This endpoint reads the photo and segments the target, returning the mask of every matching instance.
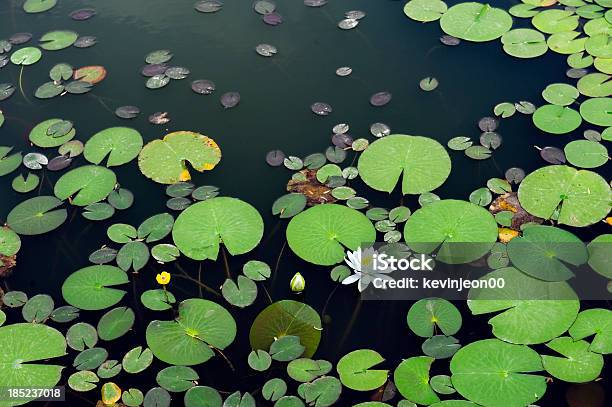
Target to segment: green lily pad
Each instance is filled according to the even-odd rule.
[[[591,343],[587,350],[601,354],[608,354],[612,353],[612,312],[608,309],[595,308],[580,312],[574,323],[569,329],[569,333],[574,340],[580,340],[594,335]]]
[[[589,258],[588,263],[591,268],[602,276],[612,279],[612,260],[609,255],[609,251],[612,244],[612,234],[603,234],[592,240],[587,247],[589,254]]]
[[[66,333],[66,338],[68,346],[73,349],[79,351],[94,347],[98,341],[97,330],[91,324],[80,322],[71,326]]]
[[[259,371],[263,371],[267,370],[270,366],[272,362],[272,358],[271,358],[269,353],[263,350],[254,350],[249,353],[248,359],[248,363],[250,367],[254,370]]]
[[[272,215],[279,215],[280,218],[290,218],[294,216],[303,211],[307,203],[307,199],[305,195],[300,193],[291,193],[282,196],[275,201],[272,207]]]
[[[546,87],[542,93],[542,95],[546,101],[554,105],[561,106],[568,106],[574,103],[580,94],[577,88],[568,84],[562,83],[554,83]]]
[[[376,231],[367,217],[357,210],[334,204],[324,204],[315,206],[295,216],[288,225],[286,233],[289,246],[299,257],[314,264],[325,265],[333,265],[342,261],[345,253],[345,248],[356,250],[363,243],[373,242],[376,237]]]
[[[40,49],[35,47],[26,47],[18,50],[13,53],[10,58],[11,62],[16,65],[27,66],[32,65],[39,61],[42,57],[42,53]]]
[[[146,243],[152,243],[164,239],[172,230],[174,224],[174,220],[173,216],[167,213],[162,213],[153,216],[145,220],[138,228],[138,239],[145,239]]]
[[[62,119],[48,119],[36,125],[31,131],[29,135],[29,140],[35,145],[42,148],[48,148],[61,146],[74,138],[76,134],[76,130],[71,126],[67,132],[58,132],[54,131],[54,128],[65,123],[66,121]]]
[[[124,404],[129,407],[136,407],[141,406],[144,400],[144,396],[142,392],[138,389],[134,388],[130,388],[122,393],[122,397],[121,399]]]
[[[54,304],[53,300],[49,295],[43,294],[39,294],[35,296],[30,298],[27,303],[23,305],[22,311],[22,315],[25,321],[30,322],[37,323],[41,323],[45,321],[51,314],[54,308]]]
[[[205,362],[214,356],[214,352],[211,347],[223,350],[233,342],[236,335],[236,324],[231,314],[219,305],[211,301],[200,299],[189,299],[182,302],[179,306],[179,316],[173,321],[152,321],[147,328],[146,333],[147,344],[155,356],[164,362],[175,365],[183,365],[187,366],[200,364]]]
[[[611,81],[610,76],[602,73],[592,73],[581,77],[577,84],[578,89],[583,96],[592,97],[604,97],[612,94],[612,79]]]
[[[117,243],[124,244],[128,243],[137,237],[137,230],[133,226],[126,224],[119,223],[111,225],[107,230],[107,235],[112,241]]]
[[[541,33],[532,29],[520,28],[505,32],[501,38],[504,51],[510,55],[519,58],[534,58],[542,55],[546,53],[548,49],[545,36]],[[514,105],[510,104],[513,109]]]
[[[453,335],[458,332],[462,324],[462,320],[460,312],[453,304],[446,300],[439,298],[430,298],[420,300],[413,304],[409,310],[407,316],[408,325],[415,334],[421,337],[433,337],[436,326],[441,330],[443,334],[448,336]]]
[[[549,220],[560,206],[558,218],[559,223],[571,226],[587,226],[597,222],[605,217],[610,210],[609,202],[612,198],[612,192],[609,185],[602,177],[595,173],[587,170],[577,170],[571,167],[560,165],[554,165],[541,168],[529,174],[521,183],[518,190],[518,196],[522,207],[531,214]]]
[[[53,8],[57,4],[57,0],[26,0],[23,5],[23,10],[27,13],[39,13],[44,12]]]
[[[568,107],[555,105],[544,105],[537,109],[532,116],[534,125],[541,130],[553,134],[563,134],[571,132],[577,129],[583,121],[579,113],[575,110]]]
[[[257,246],[263,235],[263,221],[256,209],[249,204],[238,199],[226,197],[216,197],[211,199],[194,204],[182,212],[176,220],[172,233],[174,243],[186,256],[196,260],[202,260],[209,259],[216,260],[222,243],[231,255],[237,255],[247,253]]]
[[[435,335],[424,341],[422,345],[422,350],[425,355],[430,356],[436,359],[444,359],[452,357],[461,347],[458,340],[452,336],[439,335]]]
[[[14,149],[11,147],[6,147],[2,146],[0,149],[0,176],[3,176],[9,174],[19,168],[22,163],[22,153],[16,153],[10,156],[7,155]]]
[[[244,276],[238,276],[237,283],[230,279],[227,279],[222,286],[221,291],[224,298],[231,304],[240,308],[244,308],[252,304],[256,300],[257,294],[257,286],[254,281]]]
[[[313,381],[313,380],[330,372],[332,368],[332,364],[330,362],[323,360],[314,360],[306,358],[300,358],[291,361],[287,366],[287,373],[293,380],[304,383]]]
[[[146,145],[140,153],[138,162],[141,172],[147,177],[159,183],[172,184],[182,181],[187,181],[192,179],[186,164],[188,161],[194,170],[200,172],[213,169],[219,162],[221,158],[221,151],[217,145],[212,139],[197,133],[184,131],[167,134],[162,140],[155,140]]]
[[[593,98],[585,100],[580,106],[580,115],[588,122],[600,126],[607,127],[612,126],[612,104],[612,97],[603,97],[601,98]]]
[[[566,281],[575,275],[566,265],[578,266],[587,262],[588,254],[585,246],[581,240],[572,233],[556,227],[539,225],[534,225],[524,229],[523,236],[512,239],[507,246],[508,255],[514,266],[526,274],[544,281]]]
[[[66,355],[66,342],[62,334],[55,329],[42,324],[24,323],[20,323],[0,327],[0,386],[7,388],[47,388],[55,386],[60,380],[63,367],[46,360],[59,357]],[[4,402],[5,405],[20,405],[32,400],[34,398],[25,398],[10,402]]]
[[[546,342],[564,333],[573,323],[578,313],[580,304],[570,286],[564,282],[547,282],[533,278],[511,267],[496,270],[482,277],[483,280],[502,278],[506,285],[502,288],[476,289],[470,289],[468,305],[474,315],[503,311],[489,320],[495,336],[507,342],[519,344],[536,344]]]
[[[68,377],[68,384],[70,388],[76,391],[81,392],[86,392],[95,389],[99,380],[98,376],[94,372],[87,370],[79,371],[74,373]]]
[[[42,49],[50,51],[54,51],[61,50],[70,46],[78,39],[78,34],[75,32],[67,30],[58,30],[56,31],[52,31],[45,34],[40,38],[41,45],[40,45]]]
[[[432,139],[424,137],[397,134],[384,137],[374,142],[361,154],[358,164],[358,170],[363,181],[369,186],[376,190],[388,192],[392,192],[403,173],[402,188],[402,194],[419,194],[433,190],[442,185],[449,175],[451,168],[451,163],[448,153],[441,144]]]
[[[128,283],[128,276],[124,271],[114,266],[101,265],[87,267],[79,270],[71,274],[64,282],[62,289],[62,294],[65,300],[71,305],[84,310],[101,310],[117,304],[127,292],[112,287],[118,285]]]
[[[105,167],[90,165],[74,169],[63,175],[56,183],[54,189],[55,196],[62,200],[70,199],[71,204],[78,206],[86,206],[100,201],[106,198],[113,190],[117,182],[116,174]]]
[[[109,354],[107,350],[103,348],[97,347],[87,349],[79,353],[75,358],[73,362],[73,366],[78,370],[90,370],[97,369],[103,362],[107,360]]]
[[[97,327],[99,338],[106,341],[112,341],[126,334],[132,327],[135,321],[135,315],[133,310],[128,307],[117,307],[104,314],[100,320]]]
[[[591,55],[595,57],[606,58],[612,58],[612,52],[611,37],[609,33],[601,33],[592,36],[588,38],[585,44],[585,48],[587,52]]]
[[[590,344],[583,340],[574,341],[572,337],[558,337],[545,345],[565,357],[542,355],[542,363],[546,371],[556,378],[566,382],[577,383],[585,383],[596,379],[601,372],[604,365],[604,360],[602,355],[589,351]]]
[[[191,368],[184,366],[170,366],[162,370],[157,374],[156,379],[157,383],[163,388],[171,392],[184,392],[195,386],[195,382],[200,378],[196,371]]]
[[[608,150],[604,145],[596,141],[586,140],[574,140],[565,146],[564,151],[567,161],[576,167],[585,168],[596,168],[606,164],[609,160]]]
[[[97,370],[97,374],[99,378],[108,379],[117,376],[122,370],[122,365],[116,360],[107,360],[100,365]]]
[[[428,22],[435,21],[441,18],[443,14],[447,11],[447,4],[440,0],[412,0],[405,4],[403,11],[406,15],[413,20],[423,22]]]
[[[64,223],[67,218],[67,209],[59,208],[63,203],[59,199],[49,196],[41,196],[29,199],[17,205],[7,216],[7,225],[15,232],[21,235],[37,235],[46,233],[54,230]]]
[[[284,335],[275,340],[270,346],[270,352],[271,358],[277,361],[286,362],[296,359],[304,354],[305,347],[300,343],[300,339],[298,336],[290,335]]]
[[[372,368],[384,362],[384,358],[376,351],[368,349],[359,349],[344,355],[339,361],[337,365],[337,370],[341,381],[343,385],[351,389],[361,391],[368,391],[376,389],[387,382],[388,370],[378,370]]]
[[[34,94],[36,98],[43,99],[48,99],[53,98],[60,95],[64,92],[65,88],[63,84],[61,84],[54,82],[47,82],[42,85],[38,87]]]
[[[114,208],[118,210],[125,210],[129,208],[133,205],[134,201],[134,196],[132,192],[124,188],[120,188],[112,191],[107,198],[110,205]]]
[[[142,270],[148,262],[150,258],[150,254],[148,246],[144,243],[140,241],[133,241],[125,244],[119,251],[116,258],[117,264],[122,270],[127,271],[131,268],[136,272]]]
[[[180,257],[180,253],[179,249],[175,246],[171,244],[158,244],[151,249],[151,256],[158,262],[162,264],[168,263],[174,261],[179,257]]]
[[[268,350],[277,337],[289,335],[300,337],[300,342],[305,348],[303,357],[309,358],[314,354],[320,342],[322,329],[321,320],[318,313],[312,308],[306,304],[291,300],[283,300],[270,305],[261,312],[254,321],[251,327],[249,335],[250,342],[252,349],[259,349]]]
[[[40,183],[40,179],[37,175],[32,173],[28,173],[26,177],[21,174],[14,179],[12,183],[12,187],[16,192],[23,193],[27,193],[31,192],[37,188]]]
[[[170,292],[166,290],[160,289],[153,290],[148,290],[143,292],[140,298],[143,305],[147,308],[156,311],[162,311],[167,310],[172,308],[172,304],[176,302],[175,296]]]
[[[497,239],[497,224],[493,216],[485,209],[477,205],[465,201],[453,200],[441,200],[432,203],[415,211],[405,224],[404,237],[409,247],[420,253],[431,253],[437,249],[437,261],[452,264],[459,264],[474,261],[487,253]]]
[[[21,247],[21,240],[18,234],[16,233],[8,227],[2,226],[0,229],[0,255],[8,257],[12,256],[18,253]]]
[[[138,131],[127,127],[113,127],[101,131],[92,136],[85,145],[84,154],[86,160],[97,165],[102,163],[107,156],[108,158],[106,165],[108,167],[124,165],[138,156],[143,146],[143,141],[142,137]]]
[[[531,22],[539,31],[550,34],[572,31],[578,27],[579,23],[579,16],[568,10],[551,9],[542,11],[532,18]]]
[[[254,281],[264,281],[271,276],[271,268],[267,263],[260,261],[255,260],[251,260],[244,264],[243,269],[243,274],[247,277]]]
[[[128,373],[132,374],[136,374],[141,372],[145,370],[152,364],[153,360],[153,354],[150,349],[146,348],[143,349],[141,345],[137,347],[132,349],[126,353],[122,361],[123,369]]]
[[[394,382],[402,396],[410,401],[419,404],[428,405],[441,401],[433,390],[429,383],[429,373],[431,366],[435,359],[430,357],[423,356],[407,358],[399,364],[394,373]]]
[[[223,400],[221,396],[218,391],[211,387],[205,386],[195,386],[187,391],[184,397],[184,401],[185,407],[222,407]]]
[[[442,17],[440,21],[440,26],[445,33],[464,40],[476,42],[481,42],[490,41],[500,37],[512,28],[512,18],[505,10],[493,7],[488,4],[484,4],[475,2],[467,2],[458,4],[450,8]]]
[[[585,50],[586,37],[579,37],[581,33],[576,31],[569,31],[567,32],[561,32],[553,34],[548,38],[547,43],[550,49],[555,52],[562,54],[574,54]]]
[[[322,407],[327,407],[335,404],[338,400],[342,391],[342,384],[336,377],[325,376],[317,379],[310,383],[303,384],[303,396],[305,401],[310,405],[314,405]]]
[[[543,370],[541,358],[535,351],[526,346],[509,344],[496,339],[486,339],[469,344],[457,352],[451,361],[450,368],[452,373],[451,380],[457,392],[467,399],[481,405],[488,407],[523,407],[534,403],[542,397],[546,390],[546,378],[532,373]]]

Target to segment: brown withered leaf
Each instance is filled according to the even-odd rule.
[[[495,214],[504,211],[510,211],[514,213],[511,225],[511,229],[518,231],[520,231],[521,225],[531,222],[539,224],[543,223],[543,219],[534,216],[525,211],[521,206],[516,192],[510,192],[496,198],[489,207],[490,213]]]
[[[0,278],[5,278],[10,276],[14,267],[16,266],[16,255],[10,256],[8,256],[0,255]]]
[[[307,198],[307,206],[313,206],[318,204],[331,203],[335,202],[336,200],[331,194],[331,189],[317,180],[316,175],[316,170],[305,169],[299,172],[306,179],[292,179],[288,181],[287,188],[287,192],[295,192],[304,194]]]

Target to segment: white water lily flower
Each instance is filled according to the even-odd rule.
[[[377,253],[375,249],[371,247],[362,250],[360,246],[355,252],[347,251],[347,257],[344,259],[347,265],[353,269],[354,273],[342,281],[343,286],[358,282],[358,288],[360,292],[364,291],[374,280],[378,278],[386,280],[394,280],[386,274],[394,270],[389,268],[384,270],[374,270],[374,258]]]

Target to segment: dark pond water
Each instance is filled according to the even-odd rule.
[[[193,0],[61,0],[56,8],[40,15],[27,15],[21,11],[21,1],[3,0],[0,6],[0,39],[21,31],[33,32],[35,38],[52,29],[68,29],[99,38],[93,48],[45,52],[42,61],[24,69],[23,82],[30,104],[17,93],[0,106],[7,119],[0,133],[0,145],[11,145],[22,152],[32,151],[26,138],[33,125],[47,118],[60,117],[74,121],[78,139],[85,141],[97,131],[114,126],[136,127],[148,142],[176,130],[193,130],[214,138],[223,150],[222,163],[213,171],[194,176],[195,184],[220,186],[223,195],[241,198],[256,206],[265,218],[267,239],[251,254],[229,260],[235,271],[248,259],[257,258],[274,265],[283,244],[284,224],[273,218],[269,209],[276,198],[283,194],[290,171],[265,165],[265,152],[277,148],[301,157],[328,147],[333,125],[346,121],[354,137],[369,137],[370,123],[386,122],[394,133],[430,136],[444,143],[457,135],[478,136],[477,119],[492,114],[492,106],[503,101],[529,100],[541,103],[540,91],[548,84],[565,80],[565,58],[552,54],[533,60],[519,61],[504,54],[498,42],[445,47],[437,40],[441,34],[438,23],[421,24],[408,20],[402,12],[404,1],[380,0],[334,0],[320,9],[305,8],[300,0],[276,1],[286,22],[274,28],[263,23],[247,1],[227,1],[221,13],[206,15],[194,11]],[[137,225],[149,216],[166,210],[164,188],[143,178],[134,162],[115,170],[122,186],[136,193],[136,205],[105,222],[92,225],[71,208],[70,222],[51,234],[24,239],[14,275],[5,283],[12,289],[51,294],[60,303],[60,287],[67,275],[87,264],[88,254],[108,242],[105,231],[111,223],[122,222]],[[363,303],[353,325],[350,321],[358,302],[357,290],[341,289],[334,294],[326,311],[329,319],[317,357],[336,361],[348,351],[359,348],[376,349],[388,359],[384,366],[393,369],[402,358],[420,354],[420,343],[409,331],[404,320],[410,303]],[[451,154],[454,169],[448,181],[436,193],[443,197],[466,199],[470,192],[515,165],[528,171],[542,165],[534,145],[560,145],[557,141],[533,128],[530,117],[519,115],[503,122],[499,130],[505,140],[501,150],[485,162],[475,162],[458,153]],[[222,360],[213,360],[198,368],[202,383],[226,391],[257,391],[266,377],[253,377],[245,363],[248,352],[248,330],[255,315],[267,304],[261,292],[257,304],[243,311],[233,312],[239,323],[238,340],[226,351],[239,370],[233,374]],[[46,81],[49,68],[60,61],[76,66],[105,65],[109,76],[89,94],[41,101],[31,96],[37,87]],[[306,264],[285,250],[270,292],[274,299],[293,298],[287,285],[296,270],[306,276],[308,287],[302,299],[320,312],[334,286],[325,269]],[[171,49],[174,55],[173,63],[191,70],[189,78],[155,91],[147,90],[140,72],[146,54],[157,49]],[[111,347],[111,358],[120,359],[128,349],[144,342],[144,327],[154,317],[133,301],[139,320],[134,330],[117,346]],[[464,325],[458,336],[463,344],[490,335],[485,318],[472,319],[466,311]],[[0,220],[24,198],[11,190],[9,176],[0,179]],[[343,31],[335,26],[346,10],[361,9],[368,15],[355,30]],[[552,383],[540,406],[565,406],[566,386]],[[162,268],[151,266],[133,278],[136,293],[155,286],[154,275]],[[196,95],[190,88],[191,80],[206,79],[214,81],[218,90],[211,96]],[[219,286],[224,278],[221,263],[204,265],[204,278],[211,286]],[[149,375],[121,379],[122,387],[136,386],[145,391],[154,385],[154,367]],[[131,122],[119,119],[112,112],[122,105],[137,105],[143,113]],[[240,91],[243,100],[235,109],[224,110],[218,96],[227,91]],[[67,14],[82,7],[96,7],[98,14],[89,21],[75,22]],[[379,91],[391,91],[394,99],[384,107],[371,107],[369,97]],[[441,82],[436,92],[424,93],[417,84],[425,76],[435,76]],[[150,125],[146,117],[157,111],[167,111],[173,121],[163,126]],[[280,52],[272,58],[259,57],[253,48],[260,43],[274,44]],[[0,70],[0,82],[18,83],[19,68],[11,65]],[[329,103],[334,111],[327,117],[314,116],[309,106],[317,101]],[[397,205],[400,196],[370,195],[377,205]],[[182,298],[198,295],[192,287],[176,285],[175,293]],[[341,66],[351,66],[354,74],[345,78],[336,77],[335,70]],[[350,405],[352,399],[366,401],[367,394],[358,398],[349,392],[344,395],[340,405]],[[198,264],[180,261],[187,272],[195,273]],[[84,405],[89,402],[70,395],[70,405]],[[599,391],[601,383],[587,389],[573,387],[570,391]],[[517,2],[499,1],[505,7]],[[100,315],[89,312],[92,322]],[[56,175],[46,175],[52,183]]]

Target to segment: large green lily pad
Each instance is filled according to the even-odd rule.
[[[376,235],[376,231],[368,218],[357,210],[335,204],[324,204],[315,206],[295,216],[290,222],[287,228],[286,234],[289,247],[301,258],[312,263],[322,265],[333,265],[342,261],[345,254],[345,249],[356,250],[360,245],[374,242]]]
[[[568,162],[577,167],[584,168],[594,168],[599,167],[605,164],[610,160],[607,148],[602,144],[596,141],[586,140],[574,140],[567,144],[564,149],[565,155]]]
[[[60,380],[63,366],[55,365],[48,362],[42,363],[31,363],[64,356],[66,352],[66,342],[63,335],[55,329],[42,324],[28,323],[21,323],[0,327],[0,388],[47,388],[55,386]],[[10,401],[4,400],[1,405],[12,406],[24,404],[33,398]]]
[[[585,100],[580,106],[580,113],[584,119],[589,123],[605,127],[612,126],[612,97],[602,97],[600,98],[593,98]]]
[[[440,23],[442,30],[446,33],[455,37],[466,40],[476,42],[490,41],[500,37],[512,28],[512,17],[503,9],[495,8],[488,4],[484,4],[475,2],[467,2],[458,4],[450,8],[441,18]]]
[[[21,235],[37,235],[46,233],[55,229],[65,222],[67,218],[67,210],[59,207],[64,203],[55,197],[47,196],[41,196],[26,200],[15,207],[7,216],[7,224],[13,231]]]
[[[433,190],[443,184],[450,174],[451,162],[448,154],[444,147],[435,140],[426,137],[395,134],[380,139],[371,144],[362,154],[358,163],[358,170],[361,177],[368,186],[380,191],[392,192],[403,173],[402,188],[402,194],[419,194]]]
[[[534,113],[532,118],[535,125],[537,127],[541,130],[553,134],[564,134],[573,131],[579,127],[582,121],[580,114],[575,110],[565,106],[551,105],[545,105],[538,108]]]
[[[579,383],[585,383],[595,380],[601,372],[604,365],[604,360],[602,355],[589,351],[590,344],[583,340],[574,341],[572,337],[558,337],[545,345],[565,357],[542,355],[542,361],[543,365],[547,372],[554,377],[566,382]]]
[[[519,58],[534,58],[542,55],[546,53],[548,49],[545,36],[541,33],[532,29],[521,28],[507,31],[501,38],[504,51],[510,55]],[[514,105],[509,105],[513,107],[514,109]]]
[[[572,233],[556,227],[539,225],[535,225],[524,228],[523,237],[516,237],[509,242],[507,248],[508,255],[514,266],[523,272],[533,277],[546,281],[566,281],[575,275],[566,264],[574,266],[579,266],[587,262],[588,254],[584,243]]]
[[[580,303],[570,286],[565,282],[547,282],[533,278],[512,267],[506,267],[494,271],[482,277],[482,280],[493,279],[504,279],[504,288],[470,289],[468,305],[474,315],[478,315],[504,311],[489,320],[495,336],[507,342],[519,344],[536,344],[546,342],[564,333],[572,324],[578,314]]]
[[[343,385],[351,389],[361,391],[369,391],[377,389],[387,381],[388,370],[376,369],[371,368],[384,362],[384,358],[376,351],[368,349],[360,349],[351,352],[343,356],[339,361],[337,365],[337,370],[341,381]]]
[[[61,50],[70,46],[78,39],[78,35],[76,32],[67,30],[58,30],[56,31],[52,31],[45,34],[40,38],[41,46],[44,50],[53,51]]]
[[[60,132],[61,136],[52,132],[53,127],[61,124],[66,121],[62,119],[55,118],[46,120],[36,125],[31,131],[29,135],[29,140],[35,145],[42,148],[58,147],[66,143],[74,138],[76,134],[76,130],[72,127],[66,132]]]
[[[452,359],[450,365],[452,383],[458,393],[469,400],[486,407],[524,407],[534,403],[542,397],[546,390],[546,378],[532,373],[543,370],[541,359],[538,353],[526,346],[509,344],[496,339],[488,339],[472,343],[459,350]]]
[[[610,212],[610,202],[612,198],[612,192],[607,182],[597,173],[586,170],[577,170],[569,166],[555,165],[541,168],[531,173],[521,182],[518,192],[519,201],[524,209],[531,214],[546,219],[550,219],[559,207],[558,223],[572,226],[587,226],[597,222],[604,218]]]
[[[77,206],[86,206],[103,200],[112,192],[115,187],[117,180],[114,172],[104,167],[98,166],[90,165],[80,167],[72,170],[62,176],[55,185],[54,190],[55,195],[60,199],[65,200],[70,198],[70,203]]]
[[[608,354],[612,353],[612,311],[608,309],[595,308],[583,311],[579,314],[576,320],[570,328],[569,333],[574,340],[579,340],[594,336],[588,349],[592,352],[603,354]]]
[[[199,172],[213,169],[219,162],[221,158],[221,152],[217,144],[212,139],[197,133],[184,131],[167,134],[162,140],[155,140],[146,145],[139,154],[139,166],[142,173],[147,177],[159,183],[172,184],[182,181],[187,181],[192,179],[186,164],[190,163],[193,169]]]
[[[62,289],[62,294],[65,300],[71,305],[84,310],[101,310],[117,304],[127,292],[111,287],[119,285],[129,283],[127,274],[122,270],[114,266],[100,265],[87,267],[79,270],[71,274],[64,282]]]
[[[147,344],[155,356],[162,361],[170,364],[187,366],[200,364],[205,362],[214,356],[214,347],[222,351],[233,342],[236,335],[237,326],[230,313],[223,307],[211,301],[200,299],[188,299],[180,303],[178,317],[172,321],[152,321],[147,328],[146,333]]]
[[[222,243],[231,255],[245,254],[255,248],[262,238],[264,226],[262,218],[255,208],[249,204],[236,198],[222,197],[217,197],[192,205],[188,208],[177,218],[173,228],[172,235],[176,246],[187,256],[196,260],[202,260],[209,259],[216,260]]]
[[[404,230],[404,237],[409,247],[420,253],[431,253],[437,249],[437,261],[452,264],[459,264],[474,261],[487,253],[497,239],[497,223],[491,214],[483,208],[469,202],[457,200],[440,200],[420,208],[407,220]]]
[[[434,359],[426,356],[418,356],[409,358],[401,362],[394,372],[394,381],[401,395],[411,402],[424,405],[428,405],[441,401],[429,384],[429,372]]]
[[[11,55],[10,59],[13,64],[18,65],[25,66],[32,65],[37,62],[42,58],[42,53],[40,49],[36,47],[26,47],[20,49],[16,51]]]
[[[265,308],[256,318],[253,323],[250,330],[249,336],[251,347],[254,349],[268,350],[275,339],[284,336],[296,336],[300,338],[300,343],[306,348],[302,357],[309,358],[314,354],[318,347],[321,337],[322,326],[320,316],[313,308],[306,304],[291,300],[283,300],[274,303]]]
[[[9,174],[19,168],[22,163],[22,155],[20,152],[9,155],[13,149],[12,147],[0,146],[0,176],[3,176]]]
[[[101,163],[108,156],[107,167],[118,166],[125,164],[137,157],[143,146],[143,141],[142,137],[138,131],[131,128],[123,127],[113,127],[101,131],[92,136],[87,142],[85,146],[84,153],[85,158],[90,162],[97,165]]]

